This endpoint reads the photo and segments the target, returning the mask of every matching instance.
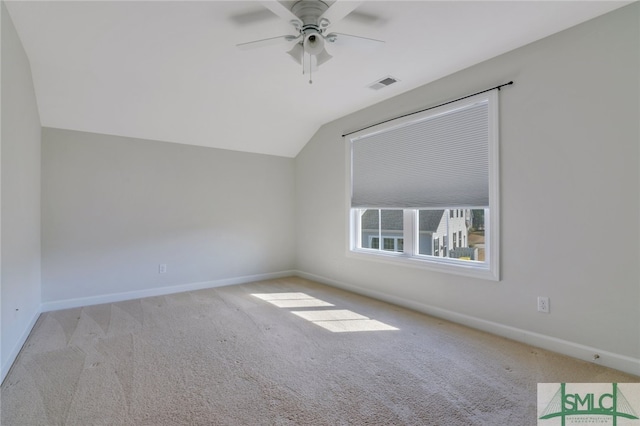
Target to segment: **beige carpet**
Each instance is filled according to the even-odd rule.
[[[42,315],[1,388],[2,425],[290,425],[536,425],[536,386],[538,382],[639,382],[640,378],[538,349],[298,278],[290,278],[47,313]]]

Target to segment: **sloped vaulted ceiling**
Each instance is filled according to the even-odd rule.
[[[292,27],[258,2],[242,1],[118,1],[7,1],[7,6],[31,63],[40,116],[43,126],[294,157],[322,124],[622,6],[630,2],[596,1],[470,1],[366,1],[356,9],[357,13],[333,25],[334,31],[385,40],[385,45],[373,51],[331,45],[327,48],[334,57],[313,74],[313,85],[281,45],[245,51],[235,48],[237,43],[292,33]],[[390,74],[401,81],[376,92],[366,86]]]

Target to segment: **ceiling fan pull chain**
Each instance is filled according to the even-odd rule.
[[[309,76],[310,74],[309,84],[312,84],[312,67],[313,69],[312,62],[312,55],[309,55]]]

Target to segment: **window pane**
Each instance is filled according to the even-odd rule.
[[[366,248],[379,249],[379,209],[367,209],[361,211],[360,224],[361,222],[361,248]]]
[[[402,248],[399,248],[397,244],[397,240],[403,237],[404,222],[404,214],[402,210],[381,210],[381,234],[384,239],[383,242],[384,246],[383,249],[387,251],[392,251],[403,252]]]
[[[477,250],[477,258],[476,260],[484,262],[485,260],[485,209],[474,209],[470,211],[471,219],[471,226],[469,230],[469,234],[467,239],[469,247],[471,247]]]
[[[444,237],[446,236],[448,211],[444,210],[419,210],[419,224],[418,228],[419,232],[418,238],[419,254],[428,255],[441,256],[444,244]]]
[[[450,209],[446,210],[418,210],[419,225],[418,242],[419,254],[440,257],[447,257],[462,260],[485,261],[485,240],[484,236],[485,228],[484,218],[485,214],[485,209]]]
[[[470,210],[466,209],[455,209],[455,213],[454,217],[449,219],[447,226],[449,231],[450,239],[450,244],[449,257],[464,260],[476,260],[477,256],[472,248],[462,245],[463,240],[467,241],[468,232],[471,224],[468,219],[470,216]]]
[[[387,251],[392,251],[403,252],[403,210],[397,210],[365,209],[367,210],[361,210],[360,223],[361,248],[380,249]],[[379,244],[382,238],[382,246]]]

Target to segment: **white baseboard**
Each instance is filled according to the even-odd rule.
[[[640,359],[613,353],[608,351],[521,329],[451,311],[369,289],[349,284],[314,274],[301,271],[294,271],[297,276],[384,301],[430,315],[517,341],[593,363],[640,376]],[[598,354],[599,358],[594,361],[594,354]]]
[[[102,295],[45,302],[41,306],[41,311],[44,312],[109,303],[177,293],[231,285],[240,284],[264,280],[281,278],[295,275],[295,271],[290,270],[277,272],[237,277],[225,279],[191,283],[140,290]]]
[[[4,364],[1,368],[0,375],[0,383],[2,383],[16,359],[19,353],[23,346],[36,323],[42,311],[39,307],[32,317],[30,321],[17,342],[10,353],[8,358]]]

